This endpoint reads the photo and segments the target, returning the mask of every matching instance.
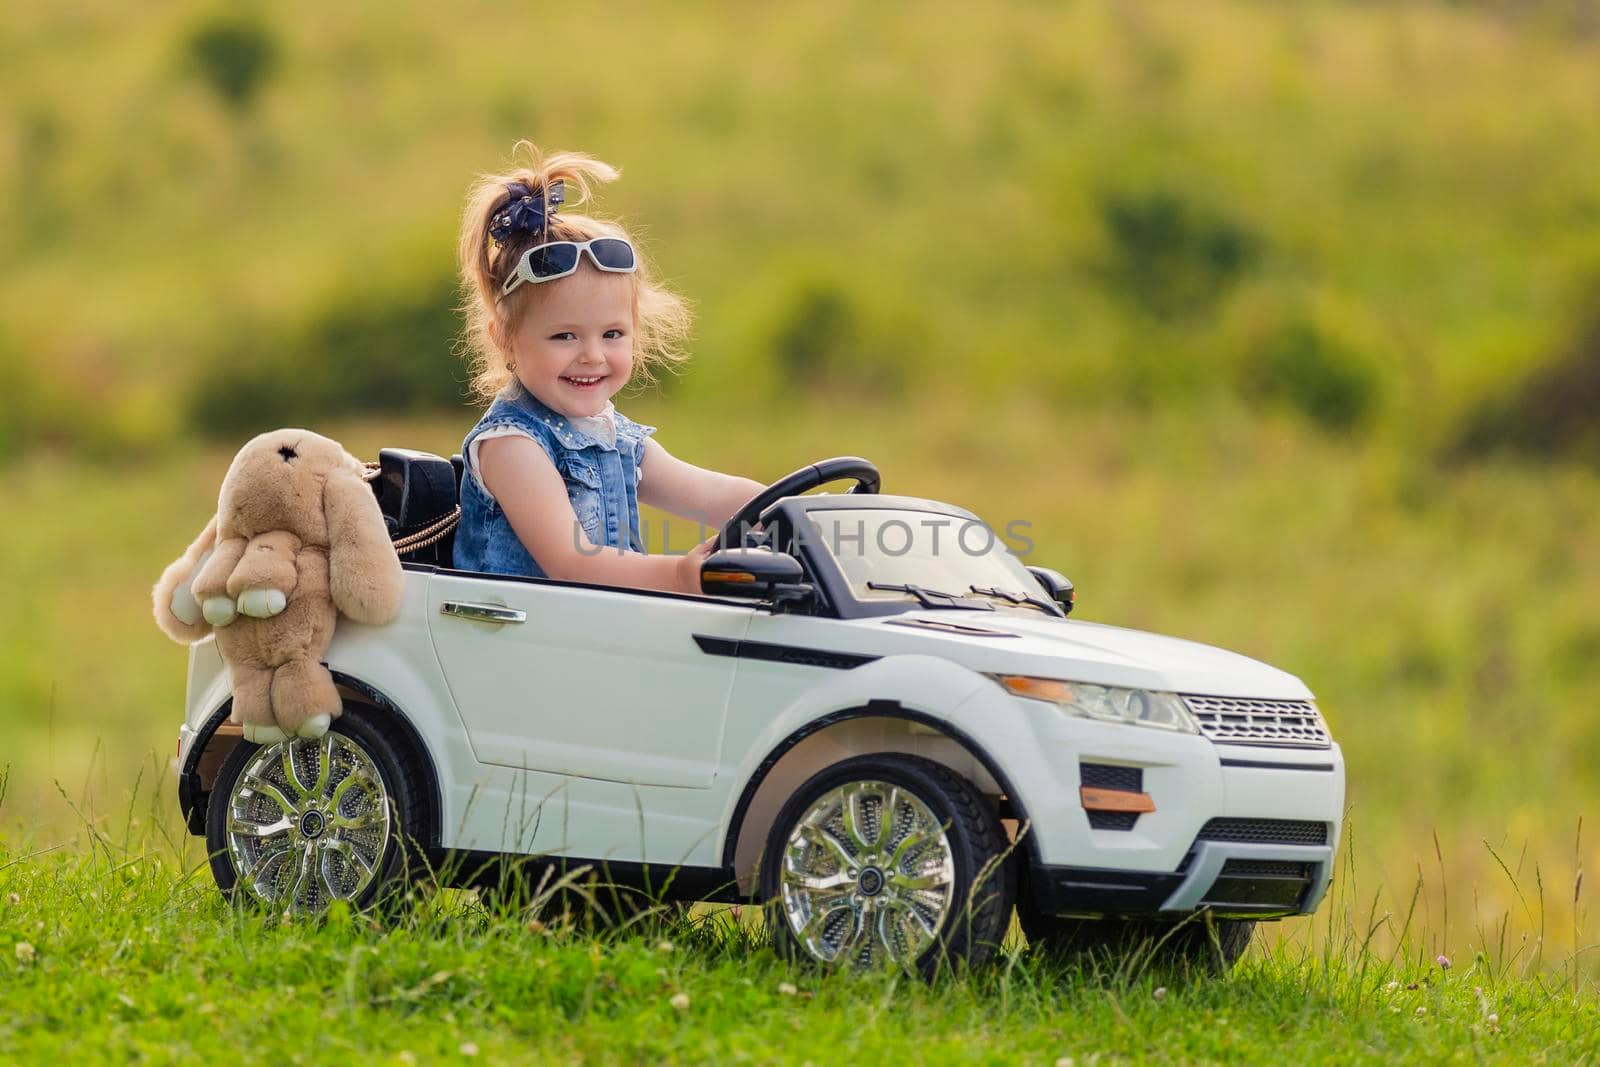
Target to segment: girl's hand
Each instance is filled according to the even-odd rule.
[[[712,537],[691,550],[678,561],[678,579],[680,591],[696,594],[704,593],[700,576],[702,565],[716,547],[717,537]]]

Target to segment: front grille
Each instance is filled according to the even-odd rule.
[[[1215,818],[1208,821],[1197,835],[1197,839],[1229,842],[1304,845],[1327,845],[1328,829],[1326,822],[1240,818]]]
[[[1142,768],[1114,765],[1084,762],[1080,764],[1080,779],[1081,785],[1094,788],[1138,792],[1142,791]]]
[[[1276,700],[1183,695],[1182,699],[1197,721],[1202,734],[1215,742],[1298,748],[1331,748],[1331,738],[1321,717],[1313,703],[1301,700]]]
[[[1310,879],[1309,864],[1301,862],[1247,859],[1234,858],[1226,861],[1220,873],[1222,877],[1257,877]]]
[[[1087,812],[1088,822],[1092,829],[1105,830],[1131,831],[1134,827],[1139,816],[1138,812],[1128,812],[1092,810]]]
[[[1085,787],[1134,792],[1142,792],[1142,768],[1086,762],[1080,762],[1080,784]],[[1102,830],[1131,831],[1135,827],[1140,813],[1115,811],[1091,810],[1086,813],[1091,829]]]
[[[1309,863],[1242,859],[1231,859],[1225,863],[1218,877],[1200,904],[1222,914],[1282,914],[1299,910],[1303,896],[1312,881],[1313,865]]]

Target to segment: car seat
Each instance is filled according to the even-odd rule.
[[[397,448],[386,448],[379,451],[378,473],[372,482],[387,527],[402,561],[420,563],[448,568],[452,566],[455,523],[459,516],[459,483],[462,469],[459,456],[449,460],[427,452]]]

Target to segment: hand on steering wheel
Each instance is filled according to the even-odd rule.
[[[837,457],[816,462],[781,478],[756,494],[731,517],[720,533],[717,542],[718,549],[742,547],[744,537],[770,507],[786,497],[802,494],[829,482],[844,479],[853,479],[855,483],[848,492],[855,494],[873,494],[879,491],[881,480],[877,468],[868,460],[857,457]]]

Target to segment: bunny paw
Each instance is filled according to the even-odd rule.
[[[233,599],[225,596],[207,597],[202,606],[202,613],[207,622],[214,626],[225,626],[232,622],[236,616],[235,605]]]
[[[238,609],[241,614],[256,618],[269,618],[282,612],[286,604],[286,595],[279,589],[268,587],[255,587],[244,590],[238,597]]]
[[[180,584],[173,589],[170,604],[171,614],[185,625],[194,626],[202,617],[201,607],[194,597],[188,585]]]
[[[331,716],[327,714],[319,714],[308,717],[299,727],[297,733],[300,738],[319,738],[326,734],[331,723]]]
[[[274,744],[286,740],[287,736],[277,725],[251,725],[247,724],[242,727],[245,740],[254,743],[264,745]]]

